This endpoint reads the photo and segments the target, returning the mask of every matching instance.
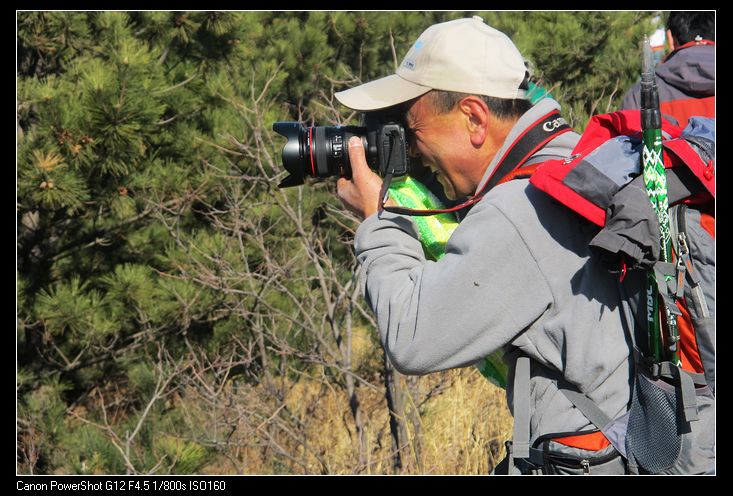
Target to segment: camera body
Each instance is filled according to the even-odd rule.
[[[390,174],[396,178],[410,173],[409,147],[404,126],[394,115],[369,113],[362,115],[362,126],[315,126],[307,127],[298,122],[281,121],[273,123],[273,130],[288,139],[282,150],[282,164],[289,174],[278,186],[282,188],[304,184],[306,177],[321,178],[335,176],[351,178],[351,166],[348,151],[348,142],[353,135],[362,139],[368,166],[383,176]]]

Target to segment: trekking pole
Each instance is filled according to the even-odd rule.
[[[642,158],[643,178],[647,192],[658,219],[660,229],[661,261],[671,262],[672,252],[669,217],[666,175],[662,157],[661,115],[650,42],[645,34],[643,44],[643,60],[641,78],[641,120],[643,147]],[[663,304],[665,317],[667,356],[663,353],[661,338],[661,330],[658,287],[655,272],[652,268],[647,275],[647,318],[649,326],[649,345],[652,356],[656,362],[666,359],[675,364],[680,364],[677,348],[678,334],[676,319],[667,305]],[[665,280],[673,279],[673,276],[665,274]]]

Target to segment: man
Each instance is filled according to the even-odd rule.
[[[368,168],[360,140],[352,141],[349,150],[354,177],[338,181],[338,195],[349,209],[365,219],[356,232],[355,249],[362,268],[364,294],[376,315],[382,344],[397,369],[406,374],[421,374],[469,365],[502,348],[511,371],[506,394],[515,419],[514,443],[502,469],[507,472],[624,473],[624,463],[609,443],[558,387],[583,393],[612,419],[626,411],[630,398],[630,364],[615,279],[594,260],[588,248],[594,230],[578,217],[520,178],[500,183],[518,167],[569,154],[578,138],[559,116],[559,105],[548,97],[532,107],[524,98],[527,76],[522,56],[508,37],[475,17],[433,25],[424,32],[408,52],[396,74],[335,94],[342,104],[366,112],[397,108],[405,110],[413,154],[435,170],[448,197],[459,200],[470,196],[472,206],[448,242],[445,256],[437,262],[427,261],[411,218],[380,210],[381,179]],[[563,456],[567,468],[550,462],[551,455]]]
[[[672,51],[656,69],[657,82],[660,102],[660,109],[663,114],[674,119],[684,128],[691,116],[715,117],[715,11],[698,11],[694,12],[672,11],[666,23],[667,43]],[[637,83],[625,96],[621,105],[622,109],[640,109],[640,83]]]

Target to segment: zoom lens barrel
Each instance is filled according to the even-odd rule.
[[[367,128],[355,126],[318,126],[306,127],[298,122],[281,121],[273,123],[273,130],[285,137],[287,141],[282,150],[282,163],[289,174],[278,186],[282,188],[300,185],[304,183],[305,177],[323,178],[332,176],[351,177],[351,168],[348,151],[348,141],[353,136],[359,136],[362,140],[366,151],[367,161],[371,168],[377,168],[377,159],[376,146],[369,147],[367,137],[368,133]]]

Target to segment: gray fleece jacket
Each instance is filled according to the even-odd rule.
[[[556,379],[562,377],[592,399],[607,415],[614,417],[625,411],[630,398],[630,367],[615,278],[591,256],[588,245],[597,230],[581,218],[523,180],[515,180],[495,187],[467,213],[448,242],[445,256],[437,262],[426,260],[414,223],[409,217],[383,212],[367,218],[356,231],[355,248],[361,266],[364,295],[376,315],[381,341],[394,366],[404,374],[421,374],[470,365],[502,347],[512,372],[519,353],[532,358],[530,441],[541,435],[595,428],[556,388]],[[568,155],[579,136],[575,133],[564,133],[536,153],[533,160]],[[560,105],[545,98],[520,119],[507,137],[505,148],[537,118]],[[507,390],[509,406],[513,410],[511,376]],[[492,162],[487,169],[482,184],[498,164]]]

